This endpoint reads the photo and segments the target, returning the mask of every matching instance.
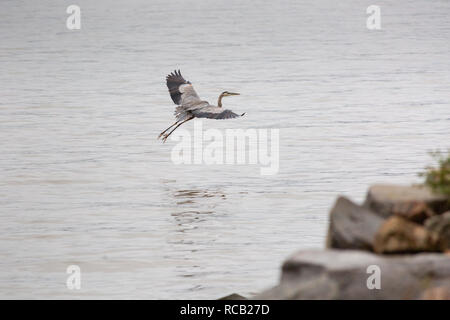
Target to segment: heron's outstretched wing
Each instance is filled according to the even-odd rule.
[[[195,117],[200,118],[221,119],[230,119],[242,116],[246,113],[244,113],[240,115],[235,113],[230,110],[219,107],[209,105],[209,106],[198,109],[192,110],[191,112]]]
[[[182,105],[187,107],[192,106],[197,104],[201,101],[190,82],[185,80],[181,74],[179,69],[174,71],[166,77],[167,88],[168,87],[170,95],[174,103],[178,105]]]

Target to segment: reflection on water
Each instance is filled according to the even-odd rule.
[[[366,8],[373,3],[365,0],[269,1],[201,1],[161,0],[99,1],[77,0],[82,12],[81,31],[65,30],[66,2],[17,0],[2,2],[0,57],[0,298],[217,298],[233,292],[248,295],[276,283],[281,262],[296,249],[323,247],[327,223],[327,212],[337,194],[344,194],[361,201],[368,184],[376,182],[410,183],[418,179],[416,175],[429,161],[427,150],[449,147],[450,125],[449,113],[450,45],[450,1],[410,0],[406,6],[400,1],[381,4],[382,30],[373,32],[366,29]],[[261,177],[258,165],[175,165],[171,161],[172,140],[163,145],[155,137],[173,121],[173,106],[165,85],[165,75],[179,67],[202,98],[214,103],[222,90],[241,92],[240,96],[223,102],[228,109],[246,111],[246,117],[227,121],[203,120],[203,129],[280,128],[280,169],[277,175]],[[73,263],[81,267],[83,288],[77,292],[66,289],[66,268]],[[192,122],[182,126],[192,132]]]
[[[174,201],[177,205],[175,212],[171,214],[174,218],[179,228],[177,231],[182,232],[197,228],[197,224],[206,221],[210,215],[218,214],[214,211],[216,201],[211,201],[211,198],[221,198],[226,200],[226,196],[221,191],[199,190],[178,190],[173,193]],[[199,208],[203,208],[203,210],[199,210]]]

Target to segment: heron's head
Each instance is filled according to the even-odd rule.
[[[230,96],[241,95],[238,93],[230,92],[226,91],[225,90],[222,94],[222,96],[227,97],[225,96]]]

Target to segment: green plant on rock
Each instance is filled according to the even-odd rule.
[[[438,165],[435,167],[427,167],[425,172],[421,175],[425,177],[425,184],[429,186],[434,192],[439,193],[446,195],[450,197],[450,150],[446,154],[439,151],[431,153],[432,157],[436,160]]]

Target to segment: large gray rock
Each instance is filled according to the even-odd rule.
[[[382,256],[363,251],[349,250],[326,250],[322,251],[301,251],[294,254],[283,264],[281,277],[279,285],[254,297],[256,299],[412,299],[435,298],[444,296],[450,288],[450,256],[444,254],[424,253],[412,255],[390,256]],[[381,283],[380,289],[368,289],[367,282],[369,277],[373,276],[373,271],[368,274],[367,269],[371,266],[380,267]]]
[[[392,216],[383,223],[375,235],[374,250],[377,253],[408,253],[432,251],[440,251],[441,248],[438,234],[427,229],[421,225],[410,221],[400,216]]]
[[[350,200],[344,197],[339,197],[330,213],[330,218],[329,227],[326,244],[328,248],[347,249],[355,249],[372,250],[374,241],[375,235],[384,220],[371,211],[350,201]]]
[[[220,298],[217,300],[247,300],[247,298],[241,295],[236,293],[231,293],[233,294],[230,294],[226,296]]]
[[[384,185],[380,184],[371,186],[368,191],[364,206],[372,211],[377,212],[380,216],[385,218],[395,214],[402,216],[410,220],[418,222],[422,222],[427,218],[435,213],[440,214],[450,209],[450,202],[448,198],[442,195],[438,195],[434,193],[427,187],[420,185],[411,186],[391,185]]]
[[[436,233],[439,237],[440,247],[442,251],[450,250],[450,211],[440,215],[434,216],[426,220],[424,224],[425,228],[426,228],[432,232]]]

